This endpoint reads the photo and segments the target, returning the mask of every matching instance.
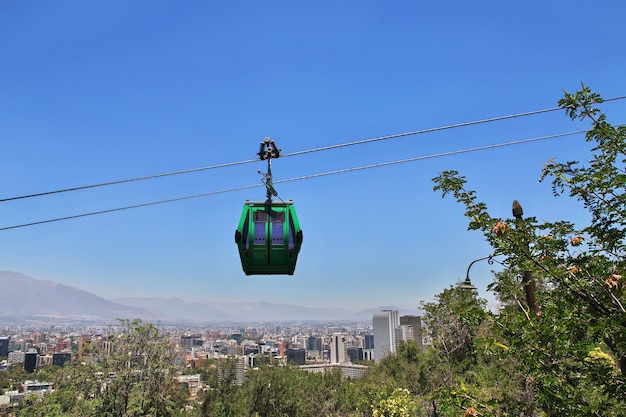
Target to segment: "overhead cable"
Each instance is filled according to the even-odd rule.
[[[484,119],[447,125],[443,126],[418,130],[355,141],[321,147],[289,153],[283,153],[280,157],[288,157],[323,151],[364,144],[421,134],[429,133],[457,128],[529,116],[556,111],[562,109],[560,106],[550,108]],[[214,165],[164,173],[94,184],[18,196],[0,199],[0,203],[16,200],[25,199],[68,192],[115,185],[164,177],[184,174],[257,162],[258,158]],[[605,99],[604,102],[624,99],[626,96]]]
[[[291,182],[357,171],[411,162],[448,156],[522,144],[539,141],[586,133],[586,130],[575,131],[521,140],[483,146],[416,157],[361,166],[296,177],[274,181],[274,184]],[[140,204],[98,211],[45,220],[0,228],[0,231],[8,230],[38,225],[103,214],[168,203],[192,199],[248,189],[262,186],[265,184],[259,183],[260,184],[249,185],[193,195]]]
[[[258,161],[256,159],[252,159],[236,162],[226,163],[203,167],[189,169],[159,174],[120,180],[108,182],[62,189],[51,191],[19,196],[15,197],[0,199],[0,203],[15,200],[24,199],[43,196],[87,189],[121,184],[124,183],[139,181],[163,177],[183,174],[207,170],[227,167],[249,163]]]
[[[280,156],[292,156],[315,152],[323,151],[345,147],[393,139],[408,136],[429,133],[463,127],[464,127],[509,119],[529,116],[544,113],[555,111],[561,109],[560,107],[551,108],[504,116],[501,116],[485,119],[442,126],[395,134],[339,144],[326,146],[312,149],[283,154]]]
[[[588,132],[585,130],[581,130],[564,133],[556,134],[533,138],[496,144],[482,146],[478,147],[440,153],[392,161],[373,164],[357,167],[342,169],[323,173],[313,174],[287,179],[274,181],[274,183],[279,183],[295,181],[320,177],[368,169],[376,168],[405,163],[448,156],[485,150],[516,145],[568,136]]]
[[[413,131],[389,135],[321,147],[289,153],[285,153],[280,156],[287,157],[322,151],[398,138],[408,136],[428,133],[486,123],[523,117],[550,112],[562,109],[560,106],[544,109],[472,121]],[[115,185],[164,177],[184,174],[257,162],[257,158],[239,161],[219,164],[164,173],[87,185],[18,196],[0,199],[0,203],[10,201],[44,196],[49,195],[81,190]],[[626,96],[620,96],[611,98],[604,99],[603,102],[615,101],[624,99]]]

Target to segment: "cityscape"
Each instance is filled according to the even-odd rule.
[[[189,396],[193,399],[205,387],[199,374],[194,374],[193,370],[198,369],[208,360],[236,360],[232,382],[237,385],[243,384],[245,374],[255,369],[260,358],[270,358],[278,363],[296,365],[302,370],[313,373],[338,368],[345,378],[360,378],[370,365],[379,362],[385,357],[396,352],[401,341],[415,341],[422,351],[429,342],[423,337],[421,316],[399,314],[398,310],[381,310],[373,313],[371,322],[314,322],[310,321],[243,324],[224,323],[201,326],[185,326],[159,323],[155,325],[176,353],[176,365],[183,372],[176,379],[189,388]],[[60,325],[51,322],[36,324],[5,324],[0,327],[0,372],[23,368],[30,377],[22,382],[22,390],[5,390],[0,396],[0,407],[10,407],[29,395],[43,396],[54,391],[54,385],[49,381],[37,380],[37,371],[46,368],[67,366],[76,361],[88,361],[93,347],[100,352],[113,352],[116,348],[116,335],[124,328],[118,324],[77,323]]]

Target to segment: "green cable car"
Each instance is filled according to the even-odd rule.
[[[273,274],[284,274],[293,275],[295,268],[303,237],[292,201],[267,204],[267,202],[254,202],[246,201],[235,236],[243,269],[246,275]]]
[[[264,183],[267,189],[267,200],[263,202],[255,202],[246,200],[235,235],[235,241],[237,245],[243,270],[246,275],[261,275],[282,274],[293,275],[303,239],[303,234],[299,224],[294,205],[292,200],[278,202],[272,201],[272,196],[279,196],[272,184],[271,165],[271,159],[279,157],[280,151],[272,140],[266,138],[261,144],[261,148],[258,154],[261,160],[268,160],[268,173],[264,175]]]

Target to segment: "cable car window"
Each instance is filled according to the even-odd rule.
[[[280,245],[284,244],[284,212],[273,212],[271,218],[271,225],[272,229],[271,231],[272,241],[272,245]]]
[[[265,227],[267,219],[267,213],[260,211],[255,211],[253,216],[254,224],[254,244],[261,244],[261,245],[266,243],[266,227]]]

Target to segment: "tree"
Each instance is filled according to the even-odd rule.
[[[569,117],[591,121],[592,127],[586,134],[586,140],[595,144],[587,167],[576,161],[561,163],[550,161],[545,165],[541,179],[552,178],[552,187],[555,197],[566,193],[583,204],[591,215],[590,224],[579,227],[568,221],[540,222],[534,217],[509,219],[492,217],[488,212],[486,204],[477,200],[475,191],[466,189],[466,179],[455,171],[446,171],[435,179],[435,190],[440,190],[444,196],[450,194],[465,207],[465,214],[469,219],[469,229],[482,232],[492,246],[495,254],[504,256],[505,270],[496,276],[490,287],[506,307],[496,319],[503,330],[500,341],[533,388],[535,405],[548,416],[600,416],[623,415],[626,411],[626,312],[624,305],[626,235],[626,128],[611,126],[595,106],[603,102],[602,98],[583,85],[582,89],[574,94],[567,93],[559,103]],[[526,296],[530,285],[536,285],[536,307]],[[527,271],[533,280],[523,279]]]
[[[209,388],[202,395],[202,415],[211,416],[222,416],[235,415],[234,411],[237,407],[240,401],[238,398],[238,392],[241,388],[235,384],[235,380],[237,365],[239,360],[235,357],[227,357],[229,358],[211,359],[206,361],[200,369],[199,372],[205,385]]]
[[[476,291],[450,287],[434,297],[436,301],[428,303],[422,303],[421,307],[424,312],[423,321],[435,347],[446,356],[451,371],[453,364],[460,364],[465,361],[471,361],[474,354],[473,345],[473,340],[480,326],[488,315],[485,310],[486,300],[477,297]]]
[[[95,416],[127,417],[144,416],[161,417],[176,416],[183,407],[187,395],[176,381],[175,350],[154,325],[136,320],[121,320],[119,332],[108,341],[107,349],[93,350],[98,355],[93,362],[76,362],[68,366],[56,369],[54,373],[54,383],[55,391],[40,400],[28,400],[19,412],[19,416],[73,416],[80,417]]]
[[[455,287],[449,287],[436,295],[433,302],[423,303],[425,329],[432,339],[432,345],[422,354],[415,357],[416,368],[412,379],[420,384],[412,389],[427,416],[458,415],[459,411],[466,413],[480,413],[484,415],[511,416],[526,415],[529,408],[528,389],[525,379],[517,370],[515,361],[505,355],[508,347],[502,343],[503,336],[495,322],[494,315],[486,310],[486,300],[479,298],[476,291]],[[411,353],[404,348],[399,350],[399,356]]]
[[[169,416],[174,414],[183,406],[184,396],[182,388],[176,383],[175,350],[153,324],[138,321],[120,320],[121,330],[112,340],[113,352],[100,355],[98,365],[105,371],[100,381],[102,389],[101,402],[96,410],[98,416]]]

